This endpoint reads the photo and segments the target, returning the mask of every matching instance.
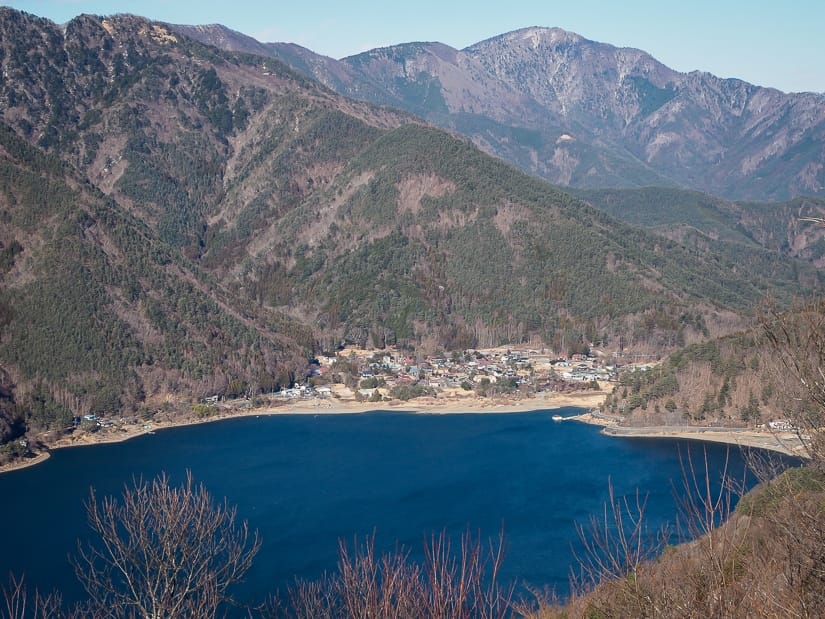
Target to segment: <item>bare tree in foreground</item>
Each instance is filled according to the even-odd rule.
[[[780,311],[774,306],[770,306],[764,311],[760,321],[763,332],[784,374],[798,388],[790,395],[788,408],[789,416],[812,461],[819,466],[825,464],[825,435],[821,432],[825,426],[825,297],[809,302],[795,304],[790,310]]]
[[[522,609],[523,616],[539,619],[558,619],[572,617],[745,617],[754,616],[744,572],[748,566],[743,557],[746,550],[749,518],[742,518],[732,526],[727,524],[744,483],[732,478],[726,461],[718,483],[705,454],[703,465],[695,463],[689,449],[680,455],[683,482],[673,488],[679,512],[676,534],[685,543],[677,549],[667,545],[671,533],[669,529],[651,530],[646,520],[646,500],[638,493],[625,497],[617,496],[609,484],[609,495],[601,517],[592,517],[586,525],[578,525],[581,549],[576,555],[579,571],[571,576],[571,599],[566,603],[539,597],[537,606]]]
[[[246,521],[238,522],[235,508],[215,501],[202,485],[196,485],[188,472],[185,484],[172,488],[167,476],[162,474],[152,482],[136,482],[134,488],[125,488],[120,501],[111,496],[99,500],[93,489],[86,506],[90,527],[100,538],[93,543],[79,544],[79,556],[73,560],[76,573],[90,598],[87,614],[99,617],[139,617],[150,619],[181,617],[214,617],[222,604],[231,601],[227,589],[244,577],[260,547],[257,532],[250,532]]]
[[[634,500],[624,497],[616,497],[611,480],[608,484],[609,499],[604,503],[602,516],[592,515],[586,525],[576,524],[582,551],[574,553],[578,566],[579,573],[571,572],[571,588],[575,595],[585,595],[601,583],[611,581],[621,583],[614,595],[621,598],[627,610],[638,616],[645,616],[648,598],[638,571],[648,561],[659,554],[667,543],[669,532],[664,528],[655,532],[649,532],[645,515],[647,496],[642,497],[637,489]]]
[[[24,579],[10,576],[9,584],[0,586],[2,597],[0,604],[0,616],[10,619],[52,619],[61,616],[61,597],[56,592],[45,596],[35,590],[33,597],[29,595]]]
[[[348,618],[484,619],[503,618],[512,614],[513,586],[502,587],[497,581],[503,556],[503,537],[485,547],[480,538],[465,534],[456,553],[445,531],[425,542],[425,560],[422,566],[410,561],[407,552],[401,550],[376,556],[373,537],[367,538],[363,544],[356,543],[351,551],[344,542],[340,544],[338,573],[317,581],[299,581],[289,592],[290,611],[281,615],[303,619]]]

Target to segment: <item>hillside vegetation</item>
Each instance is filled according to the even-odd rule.
[[[744,256],[749,264],[753,260],[764,261],[776,253],[810,262],[820,268],[825,266],[825,230],[814,221],[825,214],[825,202],[822,198],[802,197],[785,202],[732,202],[694,191],[657,187],[636,189],[572,190],[574,194],[613,217],[631,224],[651,229],[667,237],[691,246],[707,248],[711,247],[730,256]]]
[[[754,424],[787,416],[793,399],[789,399],[787,391],[777,381],[771,353],[754,332],[744,332],[689,346],[672,354],[659,366],[648,369],[625,372],[604,406],[611,414],[621,414],[637,423],[652,425],[661,423],[679,425],[688,422],[723,422],[727,425]]]
[[[0,112],[3,122],[2,272],[4,296],[0,364],[9,373],[15,405],[53,429],[77,414],[153,409],[169,395],[184,401],[207,395],[245,395],[278,388],[303,377],[305,362],[316,350],[331,350],[344,343],[443,350],[533,342],[565,353],[582,351],[591,345],[656,353],[746,324],[755,303],[770,292],[782,302],[819,288],[823,276],[808,262],[756,247],[747,255],[672,240],[622,223],[576,199],[485,154],[470,144],[399,112],[345,99],[270,58],[217,50],[137,16],[77,17],[63,28],[27,14],[0,7]]]
[[[150,229],[75,175],[67,164],[26,144],[5,127],[0,127],[0,248],[3,256],[0,355],[4,379],[0,411],[6,443],[28,430],[33,438],[40,431],[66,428],[77,415],[117,416],[152,413],[166,395],[182,391],[196,396],[217,393],[241,395],[252,389],[272,389],[302,375],[313,346],[310,332],[289,319],[269,311],[248,312],[172,248],[156,238]]]
[[[661,364],[624,371],[604,404],[605,411],[624,418],[623,423],[629,425],[678,425],[687,424],[737,426],[755,426],[777,420],[804,433],[812,432],[814,436],[819,428],[809,420],[816,419],[817,399],[800,382],[793,380],[793,364],[819,364],[815,350],[822,336],[818,334],[824,314],[821,302],[796,308],[789,314],[779,313],[766,304],[762,310],[762,326],[687,346],[669,355]],[[764,329],[768,319],[780,326],[788,321],[796,334],[804,330],[808,335],[798,335],[790,354],[778,354],[775,343]]]

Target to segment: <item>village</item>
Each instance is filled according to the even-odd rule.
[[[375,350],[344,348],[335,355],[318,356],[311,365],[310,375],[305,383],[277,392],[274,396],[281,400],[335,399],[362,402],[378,402],[392,400],[407,400],[418,397],[445,398],[457,399],[463,396],[500,397],[530,397],[542,392],[570,392],[602,389],[601,384],[617,380],[618,367],[602,362],[599,357],[576,354],[564,358],[541,351],[503,349],[458,351],[442,356],[421,356],[393,349]]]

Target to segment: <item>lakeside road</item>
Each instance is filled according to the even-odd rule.
[[[50,450],[126,441],[138,436],[166,429],[214,422],[238,417],[307,414],[358,414],[381,411],[392,411],[416,414],[453,414],[520,413],[569,407],[592,408],[601,405],[606,393],[602,391],[566,393],[543,393],[533,397],[517,399],[494,399],[471,396],[460,397],[420,398],[406,402],[397,400],[377,403],[358,402],[354,400],[322,399],[318,398],[294,402],[285,402],[279,406],[270,405],[258,408],[236,406],[220,407],[214,414],[199,416],[182,414],[135,424],[103,429],[96,432],[65,436],[34,457],[16,461],[0,466],[0,474],[36,465],[48,459]]]
[[[744,447],[756,448],[779,452],[785,455],[806,459],[805,447],[797,435],[791,432],[762,431],[751,429],[686,426],[647,426],[643,427],[621,426],[611,419],[589,413],[584,413],[567,419],[603,426],[602,434],[624,438],[662,438],[692,440],[721,443]]]

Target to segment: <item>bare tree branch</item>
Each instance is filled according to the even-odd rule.
[[[781,311],[773,304],[769,304],[762,310],[760,318],[761,329],[771,349],[788,394],[787,401],[788,417],[806,449],[808,457],[817,465],[825,465],[825,435],[822,431],[825,426],[825,299],[821,298],[813,301],[795,303],[788,311]]]
[[[90,612],[99,617],[139,617],[150,619],[165,617],[214,617],[222,604],[229,601],[228,588],[243,578],[260,546],[257,532],[250,532],[247,523],[237,521],[236,509],[215,501],[202,485],[196,485],[188,472],[185,484],[171,488],[167,475],[163,474],[150,483],[136,482],[133,488],[125,488],[120,501],[110,496],[99,500],[93,490],[86,506],[89,524],[98,537],[95,543],[78,544],[78,555],[73,560],[76,574],[90,597]]]
[[[9,619],[52,619],[64,616],[61,611],[61,596],[55,592],[46,596],[41,595],[36,589],[34,595],[30,597],[23,577],[17,578],[10,574],[8,586],[4,585],[0,586],[0,593],[3,597],[0,601],[0,614]]]
[[[376,557],[373,534],[362,543],[356,541],[351,550],[344,542],[340,543],[338,571],[334,576],[311,582],[300,581],[288,591],[291,614],[282,615],[304,619],[327,618],[345,618],[360,619],[366,617],[386,619],[398,618],[451,619],[496,619],[508,616],[512,610],[513,587],[502,587],[497,580],[504,552],[503,535],[496,542],[490,541],[489,552],[482,546],[480,537],[463,534],[459,550],[455,553],[445,531],[430,537],[424,544],[425,561],[421,566],[409,560],[409,554],[402,548]]]

